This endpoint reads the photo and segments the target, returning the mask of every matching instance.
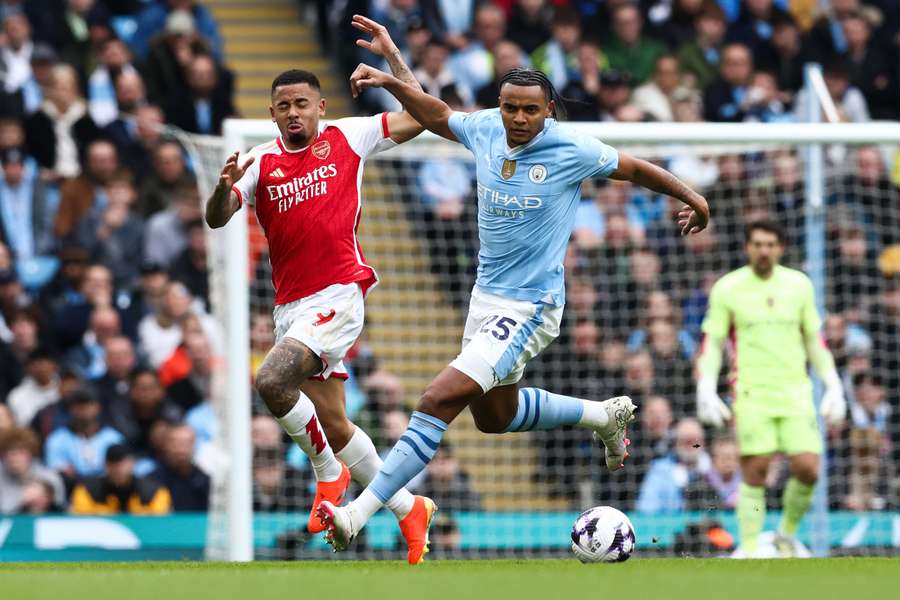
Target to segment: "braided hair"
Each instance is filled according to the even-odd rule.
[[[554,108],[552,114],[555,119],[560,120],[565,120],[566,116],[565,106],[562,97],[556,89],[545,73],[539,70],[527,68],[514,68],[503,76],[500,80],[498,88],[502,88],[505,83],[518,86],[539,86],[543,91],[548,102],[554,102]]]

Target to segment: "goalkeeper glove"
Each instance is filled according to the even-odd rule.
[[[697,383],[696,394],[698,419],[705,424],[720,428],[732,417],[731,412],[728,407],[719,396],[717,392],[717,383],[714,378],[702,377]]]
[[[842,383],[837,371],[833,371],[823,378],[825,385],[825,391],[820,404],[820,413],[828,426],[838,426],[844,421],[847,410],[847,406]]]

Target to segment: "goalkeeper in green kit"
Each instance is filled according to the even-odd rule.
[[[807,364],[811,365],[827,386],[819,410],[828,425],[838,425],[847,414],[843,388],[832,357],[819,333],[821,321],[817,311],[812,283],[804,273],[778,265],[786,244],[783,231],[775,222],[763,221],[749,225],[745,242],[750,264],[724,275],[712,288],[708,310],[702,326],[704,338],[697,366],[697,417],[705,424],[721,427],[734,415],[742,478],[736,510],[741,546],[747,557],[758,556],[758,541],[766,515],[765,479],[773,454],[781,452],[789,458],[790,476],[783,495],[783,514],[776,538],[776,547],[781,555],[791,555],[797,529],[811,502],[817,478],[822,447]],[[734,391],[731,410],[719,397],[716,389],[725,342],[732,346]]]

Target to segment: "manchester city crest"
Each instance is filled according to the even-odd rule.
[[[546,179],[547,175],[547,170],[545,166],[541,164],[534,164],[529,170],[528,175],[531,182],[538,184],[542,183]]]
[[[515,173],[516,169],[516,161],[512,160],[504,159],[501,170],[501,175],[504,180],[508,180],[512,178]]]

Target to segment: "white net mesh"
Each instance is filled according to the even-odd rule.
[[[806,269],[808,235],[818,236],[825,247],[826,335],[844,378],[851,409],[847,425],[828,433],[826,519],[822,540],[835,553],[892,553],[900,543],[900,481],[894,471],[900,445],[900,358],[900,193],[890,171],[896,147],[849,146],[828,148],[824,198],[827,218],[824,231],[806,228],[803,154],[795,144],[750,145],[737,141],[731,145],[674,147],[620,144],[620,149],[659,162],[706,194],[713,211],[713,225],[703,234],[681,239],[671,221],[676,204],[623,182],[587,181],[566,263],[568,302],[560,338],[528,367],[523,384],[596,400],[627,393],[640,405],[627,469],[610,475],[603,466],[603,452],[583,429],[565,428],[554,431],[490,436],[479,433],[466,413],[453,424],[438,457],[412,488],[435,499],[441,509],[432,535],[434,556],[535,556],[568,552],[568,531],[578,512],[592,505],[609,504],[630,514],[637,530],[639,551],[646,554],[721,553],[728,541],[708,533],[716,523],[735,533],[736,452],[728,433],[707,431],[694,451],[697,465],[676,467],[655,515],[635,509],[639,498],[654,494],[645,477],[654,460],[676,454],[678,421],[695,416],[693,367],[708,290],[717,277],[743,264],[744,226],[767,216],[782,222],[788,233],[787,266]],[[408,412],[427,383],[456,355],[478,257],[474,171],[469,153],[456,144],[431,142],[409,144],[369,160],[364,177],[364,208],[359,242],[382,279],[367,301],[367,327],[349,362],[348,412],[384,453],[405,429]],[[304,526],[312,495],[310,468],[297,449],[265,435],[272,423],[263,418],[254,420],[254,538],[257,558],[327,557],[325,544],[305,533]],[[272,344],[272,292],[264,240],[251,217],[250,256],[251,371]],[[348,556],[399,556],[398,533],[391,514],[377,515]],[[190,139],[186,144],[205,183],[214,182],[222,161],[221,141]],[[786,473],[784,461],[777,461],[770,477],[768,530],[776,524]],[[225,542],[218,532],[227,505],[222,487],[214,492],[209,544],[214,548]],[[243,140],[242,151],[272,136],[266,128]],[[230,252],[211,252],[214,279]],[[813,543],[809,518],[798,536],[805,544]],[[217,316],[222,311],[214,282],[211,295]],[[254,397],[254,415],[268,414]]]

